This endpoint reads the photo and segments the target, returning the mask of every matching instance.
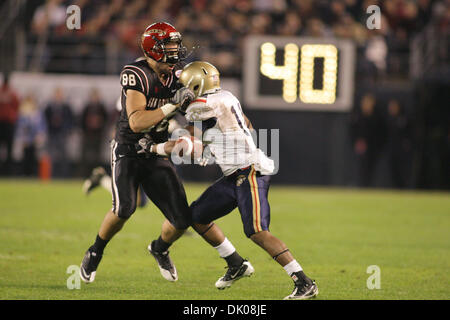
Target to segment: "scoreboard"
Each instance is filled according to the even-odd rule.
[[[330,38],[280,37],[266,36],[251,36],[246,39],[244,52],[243,77],[244,84],[243,97],[247,108],[322,111],[329,111],[344,112],[351,109],[353,101],[355,60],[356,60],[355,47],[351,40]]]

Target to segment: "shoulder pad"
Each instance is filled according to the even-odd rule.
[[[132,64],[128,64],[130,65],[125,65],[122,71],[121,76],[121,85],[126,89],[131,89],[135,90],[140,91],[146,95],[149,91],[149,80],[144,70],[138,66]],[[129,78],[131,74],[131,79]],[[126,76],[124,77],[124,73]]]

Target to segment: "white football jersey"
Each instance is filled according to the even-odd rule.
[[[237,170],[254,164],[255,169],[265,175],[273,174],[274,170],[274,162],[265,155],[262,150],[258,149],[255,144],[250,131],[246,125],[243,112],[238,99],[230,92],[226,90],[218,90],[218,91],[196,99],[189,106],[186,111],[186,119],[191,122],[209,120],[210,126],[203,134],[203,143],[207,145],[214,156],[216,162],[226,176],[231,174]]]

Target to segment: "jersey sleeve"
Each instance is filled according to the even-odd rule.
[[[190,122],[206,120],[217,116],[216,115],[214,109],[207,105],[206,103],[206,99],[196,99],[187,107],[185,118]]]
[[[140,92],[147,96],[148,91],[148,87],[147,80],[143,71],[136,67],[128,66],[130,67],[124,67],[120,75],[120,82],[123,89],[126,93],[126,90],[131,89]]]

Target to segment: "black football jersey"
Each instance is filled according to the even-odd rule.
[[[120,75],[120,80],[122,88],[121,95],[121,104],[122,108],[119,119],[116,126],[116,131],[115,140],[121,144],[130,144],[134,145],[147,133],[155,143],[160,143],[165,141],[169,138],[168,133],[168,119],[166,118],[153,127],[147,129],[142,132],[138,133],[133,132],[130,128],[126,109],[126,93],[128,89],[139,91],[145,95],[147,104],[145,110],[153,110],[169,103],[169,100],[182,85],[178,82],[178,78],[185,64],[182,62],[176,64],[170,76],[165,84],[160,81],[156,73],[151,69],[146,60],[142,60],[125,65]]]

